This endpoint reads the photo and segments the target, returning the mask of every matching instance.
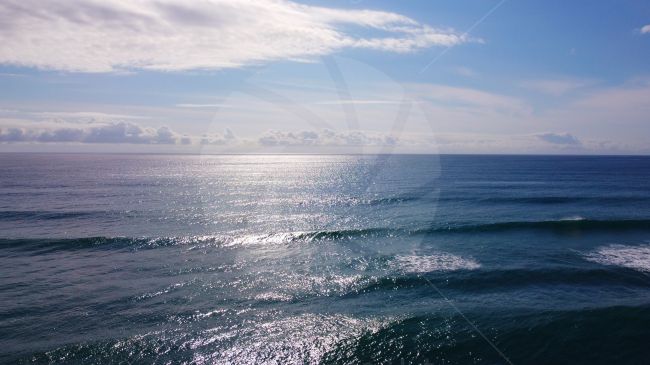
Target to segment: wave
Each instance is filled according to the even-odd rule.
[[[85,237],[81,238],[49,238],[27,239],[20,238],[14,239],[0,239],[0,248],[22,251],[38,251],[39,254],[64,250],[71,250],[95,248],[100,249],[111,249],[125,247],[149,247],[169,245],[177,244],[175,240],[167,239],[153,239],[139,238],[117,237]]]
[[[614,231],[623,230],[650,229],[650,219],[629,219],[617,220],[619,219],[606,220],[586,219],[582,217],[571,217],[566,219],[535,221],[512,221],[478,224],[461,225],[442,227],[435,227],[425,230],[419,232],[424,233],[454,232],[459,233],[486,232],[496,232],[514,230],[540,230],[563,231],[584,231],[593,230]]]
[[[505,363],[504,356],[512,363],[555,364],[642,364],[647,358],[647,324],[650,319],[650,305],[567,310],[516,310],[499,312],[463,309],[463,315],[450,311],[431,313],[417,313],[395,316],[360,317],[338,314],[299,314],[287,317],[250,319],[244,326],[234,326],[212,321],[209,329],[183,327],[146,330],[126,337],[122,333],[112,332],[102,338],[88,341],[76,336],[56,348],[6,354],[3,360],[13,363],[121,363],[135,360],[139,363],[220,363],[239,364],[260,363],[379,364],[428,363],[432,364]],[[215,311],[203,320],[232,314],[228,311]]]
[[[228,234],[174,237],[106,237],[102,236],[75,238],[28,238],[0,239],[0,247],[4,248],[41,249],[68,249],[101,248],[108,249],[113,248],[130,247],[139,249],[177,246],[204,247],[208,246],[221,247],[232,247],[262,245],[275,245],[295,243],[305,243],[321,241],[333,241],[359,238],[382,237],[389,237],[399,234],[399,230],[376,228],[368,228],[366,229],[334,230],[328,231],[293,232],[287,232],[263,234]]]
[[[435,234],[463,234],[501,232],[523,230],[542,230],[560,233],[568,233],[594,231],[650,230],[650,220],[646,219],[632,220],[599,220],[585,219],[581,217],[572,217],[558,220],[538,221],[514,221],[478,224],[435,226],[423,229],[373,228],[321,230],[298,232],[287,232],[260,234],[227,234],[175,237],[103,237],[63,238],[46,238],[32,239],[28,238],[6,239],[0,239],[0,247],[61,247],[76,248],[91,247],[132,246],[142,248],[150,248],[183,245],[205,245],[229,247],[257,245],[303,243],[360,239],[370,239],[391,238],[409,236],[425,236]]]
[[[378,291],[391,291],[405,289],[415,289],[429,287],[432,283],[441,289],[463,292],[477,292],[504,291],[530,287],[531,285],[538,286],[570,285],[585,286],[617,286],[650,288],[650,283],[644,275],[625,275],[620,272],[599,268],[572,268],[564,267],[537,269],[525,269],[521,268],[509,269],[487,270],[480,268],[458,269],[451,276],[446,273],[432,271],[421,275],[405,275],[377,277],[372,280],[365,281],[365,285],[356,289],[344,296],[353,296]]]
[[[402,196],[398,197],[382,198],[367,200],[367,204],[371,206],[383,205],[398,204],[410,202],[417,201],[421,199],[421,197],[407,196]]]
[[[311,241],[353,238],[390,237],[401,235],[424,235],[440,233],[468,233],[497,232],[515,230],[588,231],[593,230],[601,230],[608,231],[650,229],[650,219],[620,219],[605,220],[589,219],[579,216],[573,216],[555,220],[529,221],[511,221],[474,224],[438,225],[422,229],[415,229],[381,228],[383,227],[357,229],[305,232],[292,234],[295,239]]]
[[[375,331],[365,333],[351,341],[339,342],[335,349],[324,355],[323,364],[347,363],[403,363],[405,358],[407,363],[447,363],[451,364],[484,363],[582,364],[643,363],[648,355],[646,340],[642,334],[647,333],[647,324],[650,319],[650,306],[640,306],[622,306],[591,309],[544,311],[520,311],[504,313],[496,313],[481,311],[463,311],[463,315],[441,313],[415,315],[394,320]],[[594,350],[595,343],[598,349]]]
[[[613,204],[621,204],[648,202],[650,197],[644,196],[566,196],[559,195],[555,196],[534,196],[524,197],[520,196],[516,197],[489,197],[476,200],[479,202],[492,203],[534,204],[545,205],[580,203]]]
[[[0,221],[29,220],[39,221],[44,220],[75,219],[75,218],[92,217],[117,216],[125,217],[130,212],[120,211],[58,211],[36,210],[5,210],[0,212]],[[332,199],[312,200],[300,203],[307,205],[346,206],[366,205],[371,206],[397,205],[420,200],[420,197],[408,196],[391,197],[370,199],[354,198],[340,198]],[[256,205],[260,202],[252,202],[251,205]]]
[[[601,247],[596,250],[585,255],[587,260],[602,264],[628,268],[644,272],[650,272],[650,245],[646,244],[638,246],[618,245],[612,245]]]
[[[276,318],[254,318],[246,321],[244,325],[232,325],[217,322],[210,329],[158,329],[124,338],[103,338],[99,341],[70,343],[49,351],[34,353],[14,360],[19,363],[86,363],[113,364],[122,363],[171,364],[175,363],[190,364],[256,364],[260,363],[287,364],[320,363],[323,355],[334,349],[337,344],[353,340],[363,334],[377,331],[386,321],[382,319],[368,318],[358,318],[347,315],[303,313],[291,316]],[[219,316],[232,313],[216,311],[206,317]]]
[[[463,315],[450,311],[431,313],[417,313],[395,316],[360,317],[338,314],[300,314],[284,317],[251,319],[242,326],[233,326],[216,321],[207,329],[189,327],[156,329],[124,337],[124,333],[110,333],[99,340],[88,341],[75,337],[57,348],[9,354],[4,360],[17,363],[121,363],[135,360],[139,363],[214,363],[247,364],[251,363],[388,364],[415,363],[448,364],[487,363],[510,363],[556,364],[642,364],[647,358],[647,324],[650,319],[650,305],[564,310],[516,310],[499,312],[463,309]],[[202,320],[230,315],[230,311],[215,311]]]

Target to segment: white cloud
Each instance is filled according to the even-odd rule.
[[[259,137],[258,143],[263,146],[392,146],[398,144],[398,138],[391,135],[383,133],[354,130],[344,131],[336,131],[328,129],[324,129],[320,131],[307,130],[296,132],[289,132],[272,130]]]
[[[348,10],[310,6],[284,0],[207,0],[192,2],[177,0],[145,0],[141,1],[111,0],[42,1],[36,0],[3,0],[0,4],[0,63],[69,71],[96,72],[109,72],[133,69],[168,70],[221,69],[285,59],[302,60],[348,48],[362,48],[393,52],[408,52],[437,45],[450,46],[469,41],[466,37],[450,30],[439,30],[397,13],[367,10]]]
[[[644,26],[640,29],[640,33],[643,34],[649,34],[650,32],[650,24]]]
[[[222,146],[232,144],[239,142],[238,137],[228,128],[226,128],[223,134],[211,134],[209,135],[205,134],[199,139],[198,143],[202,145],[213,145]]]

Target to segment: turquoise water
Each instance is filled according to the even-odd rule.
[[[486,156],[232,156],[72,155],[0,154],[0,363],[351,363],[634,364],[646,363],[650,350],[650,157]]]

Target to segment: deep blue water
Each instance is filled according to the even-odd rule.
[[[227,364],[284,363],[581,364],[645,364],[650,354],[650,157],[486,156],[199,156],[0,154],[0,363],[222,363]]]

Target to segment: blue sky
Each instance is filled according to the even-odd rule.
[[[336,153],[390,152],[421,153],[521,153],[648,154],[650,132],[650,4],[646,1],[507,1],[493,0],[431,1],[248,1],[222,0],[187,2],[178,0],[144,1],[6,1],[0,8],[0,96],[0,151],[73,151],[227,153],[281,152]]]

